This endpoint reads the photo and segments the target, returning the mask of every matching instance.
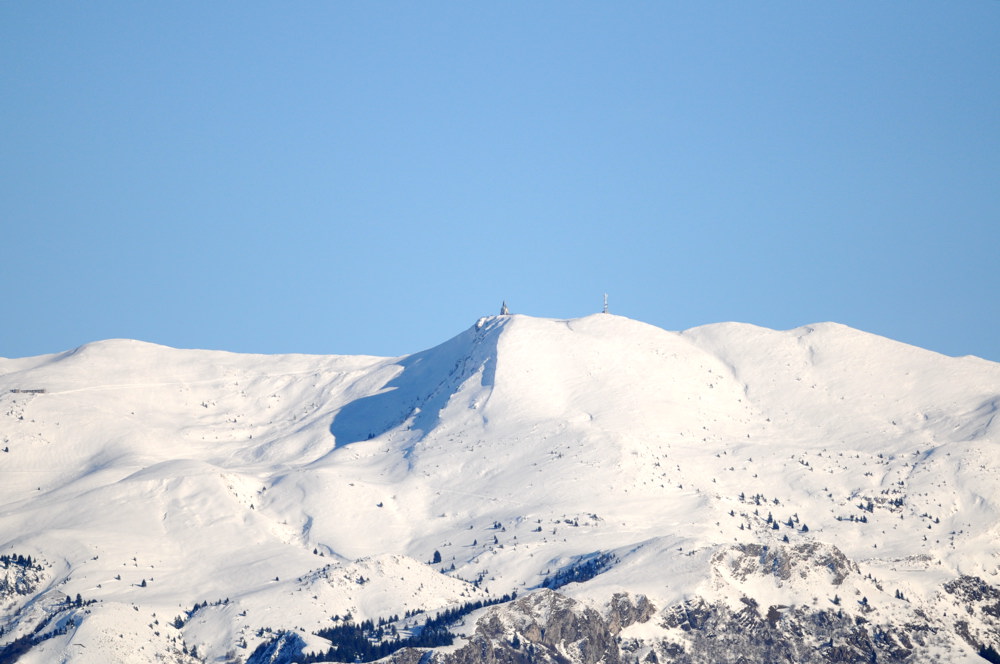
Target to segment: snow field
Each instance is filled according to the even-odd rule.
[[[0,552],[30,553],[53,564],[48,580],[67,596],[99,601],[71,632],[45,642],[34,658],[60,653],[71,661],[89,661],[74,653],[91,647],[123,659],[185,644],[216,658],[247,652],[280,629],[295,629],[315,649],[329,647],[312,633],[339,615],[374,619],[413,610],[435,611],[476,598],[529,592],[554,576],[603,554],[611,562],[592,578],[559,591],[598,607],[616,592],[644,593],[661,609],[696,595],[738,608],[743,597],[754,597],[761,606],[829,605],[836,594],[847,612],[860,611],[864,596],[878,616],[904,616],[908,599],[934,605],[942,580],[970,573],[996,582],[1000,569],[1000,491],[997,487],[1000,432],[993,420],[1000,393],[1000,366],[974,358],[950,358],[830,323],[779,332],[731,322],[674,333],[616,316],[599,315],[567,321],[511,316],[486,318],[441,346],[401,358],[248,355],[171,349],[125,340],[101,342],[64,354],[0,361],[0,491]],[[738,574],[740,545],[834,547],[859,566],[837,585],[820,569],[783,579],[759,573]],[[5,619],[5,640],[29,630],[30,621]],[[165,624],[206,601],[179,629]]]

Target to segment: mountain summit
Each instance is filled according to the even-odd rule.
[[[1000,647],[1000,492],[996,480],[1000,466],[1000,365],[975,358],[950,358],[830,322],[781,332],[732,322],[674,333],[619,316],[600,314],[567,321],[512,315],[488,317],[435,348],[399,358],[359,356],[253,355],[173,349],[124,339],[94,343],[66,353],[0,361],[0,604],[0,662],[234,662],[351,661],[382,656],[409,663],[426,650],[434,661],[776,661],[981,661]]]

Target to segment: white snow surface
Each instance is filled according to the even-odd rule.
[[[735,322],[711,325],[677,333],[613,315],[600,314],[569,321],[515,316],[488,317],[439,347],[404,357],[257,355],[175,349],[129,340],[106,340],[54,355],[0,361],[0,554],[23,554],[44,562],[44,579],[34,594],[3,599],[0,646],[34,629],[30,614],[78,595],[92,604],[71,611],[73,625],[24,656],[24,662],[152,662],[185,646],[211,658],[243,657],[277,630],[295,630],[317,651],[330,645],[312,633],[345,613],[361,619],[440,609],[509,592],[527,593],[562,568],[603,552],[614,560],[600,575],[560,591],[600,608],[616,591],[645,595],[660,609],[696,595],[737,605],[741,596],[757,597],[761,605],[823,605],[834,593],[824,572],[815,570],[786,580],[734,573],[733,545],[813,542],[841,550],[859,569],[835,590],[844,598],[862,594],[891,617],[894,588],[932,603],[943,582],[966,573],[1000,585],[1000,365],[973,357],[951,358],[830,322],[780,332]]]

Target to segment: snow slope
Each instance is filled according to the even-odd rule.
[[[603,314],[570,320],[491,316],[434,349],[399,358],[288,355],[264,356],[172,349],[124,339],[94,343],[68,353],[0,362],[0,554],[29,555],[40,564],[33,589],[3,594],[0,646],[34,633],[60,632],[30,647],[23,662],[196,661],[245,661],[255,646],[282,630],[296,630],[314,651],[331,645],[313,633],[349,612],[356,620],[431,611],[547,584],[586,604],[602,607],[614,593],[644,594],[661,610],[698,597],[737,608],[746,596],[765,606],[819,606],[846,596],[870,619],[903,620],[912,605],[942,607],[941,585],[966,574],[1000,586],[1000,421],[1000,365],[975,358],[950,358],[829,322],[783,332],[730,322],[675,333],[617,316]],[[976,654],[958,638],[941,641],[953,662]],[[648,627],[644,638],[679,638],[669,626]],[[798,552],[775,563],[760,546]],[[760,573],[765,558],[789,574]]]

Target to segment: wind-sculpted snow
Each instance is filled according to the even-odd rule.
[[[320,660],[338,633],[407,648],[391,656],[398,662],[422,660],[424,625],[434,625],[438,661],[668,662],[863,661],[978,661],[1000,647],[1000,424],[1000,365],[975,358],[950,358],[828,322],[781,332],[730,322],[675,333],[612,315],[567,320],[490,316],[435,348],[399,358],[242,354],[174,349],[129,340],[100,341],[63,354],[0,360],[0,596],[0,662],[223,662]],[[358,642],[341,652],[385,652]],[[517,601],[490,606],[516,593]]]

